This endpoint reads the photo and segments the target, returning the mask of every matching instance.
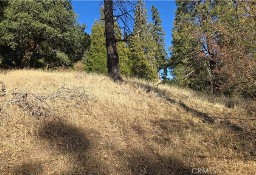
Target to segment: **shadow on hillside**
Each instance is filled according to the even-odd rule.
[[[39,137],[48,141],[51,146],[55,147],[61,152],[67,154],[72,154],[83,153],[83,152],[88,150],[90,143],[88,139],[84,133],[79,130],[79,129],[69,125],[60,121],[53,121],[55,122],[50,122],[45,124],[40,128],[39,133]]]
[[[245,144],[242,145],[245,145],[244,151],[245,154],[244,154],[247,160],[254,160],[255,162],[256,158],[256,129],[252,130],[254,131],[250,130],[246,132],[243,133],[245,134],[240,135],[240,139],[244,140],[244,141]],[[245,143],[249,143],[248,145]]]
[[[188,106],[181,101],[177,101],[177,100],[170,97],[170,94],[167,94],[165,91],[153,86],[149,85],[150,84],[145,84],[138,82],[131,82],[131,84],[135,87],[142,87],[146,92],[150,92],[151,91],[156,92],[159,96],[163,98],[167,101],[171,103],[177,104],[180,107],[189,113],[190,113],[194,116],[195,116],[208,123],[213,123],[216,121],[214,120],[219,118],[215,116],[210,116],[206,113],[202,112]],[[229,121],[225,120],[220,123],[224,126],[225,126],[231,130],[236,132],[240,132],[244,129],[240,126]]]
[[[64,172],[61,174],[79,174],[83,175],[88,174],[109,174],[108,169],[103,162],[99,162],[97,155],[90,153],[91,149],[95,143],[94,138],[98,139],[100,134],[95,131],[90,130],[85,133],[80,131],[79,129],[61,122],[48,122],[40,129],[39,134],[40,138],[47,140],[49,144],[53,149],[57,148],[60,153],[71,156],[74,161],[74,164],[79,167],[77,169],[73,169],[68,172]],[[139,175],[153,175],[157,174],[162,175],[168,174],[169,175],[187,175],[191,174],[192,168],[185,166],[182,162],[177,159],[168,157],[164,157],[154,152],[152,148],[148,145],[146,140],[142,143],[146,145],[146,150],[135,150],[127,151],[124,155],[121,151],[117,156],[125,159],[125,164],[122,166],[126,166],[131,171],[126,174]],[[90,134],[94,135],[92,139],[89,135]],[[142,131],[140,136],[144,138]]]
[[[132,128],[140,137],[142,139],[142,143],[144,148],[143,150],[133,149],[129,152],[129,157],[127,158],[129,167],[132,172],[132,174],[137,175],[143,174],[144,175],[156,175],[154,174],[163,175],[190,175],[198,173],[198,169],[203,168],[203,164],[199,167],[193,167],[189,166],[190,162],[186,162],[176,157],[169,156],[165,156],[159,153],[158,151],[153,145],[149,144],[148,140],[145,136],[145,131],[139,125],[134,125]],[[155,123],[155,125],[160,124],[162,130],[166,130],[166,132],[161,134],[155,137],[161,136],[161,140],[153,138],[160,148],[161,147],[169,146],[170,142],[173,142],[167,137],[167,133],[183,127],[177,124],[177,128],[170,127],[164,124],[162,125],[159,123]],[[204,175],[208,175],[210,172],[203,172]],[[204,168],[205,170],[209,170],[205,165]],[[190,126],[185,124],[184,127],[185,128]],[[176,155],[182,157],[185,155]],[[160,121],[161,123],[164,121]]]
[[[188,112],[200,118],[204,121],[208,123],[214,123],[214,119],[210,117],[209,116],[207,113],[204,113],[190,107],[189,107],[182,102],[177,103],[179,104],[179,106],[186,110]]]
[[[98,132],[94,130],[88,130],[83,132],[78,128],[60,121],[46,122],[40,129],[38,133],[39,134],[39,138],[47,142],[48,146],[53,150],[70,158],[71,169],[59,173],[68,175],[72,174],[76,175],[97,174],[101,175],[106,174],[112,174],[106,166],[104,162],[100,161],[98,156],[93,149],[99,142],[100,136]],[[128,173],[126,170],[125,174],[138,175],[153,175],[157,174],[162,175],[188,175],[193,174],[192,172],[193,168],[187,165],[176,157],[164,156],[156,152],[145,137],[145,131],[138,127],[133,127],[134,130],[139,133],[139,136],[142,140],[141,145],[142,143],[145,149],[141,149],[131,148],[127,150],[119,150],[119,147],[115,144],[113,148],[116,152],[116,156],[122,159],[125,162],[119,162],[124,166],[128,168]],[[14,174],[25,175],[43,174],[42,164],[35,162],[37,163],[26,163],[16,168]],[[130,137],[128,132],[126,137]],[[208,175],[206,172],[204,175]]]
[[[196,126],[194,125],[196,124],[191,121],[188,122],[182,121],[178,119],[160,119],[158,120],[154,120],[150,121],[156,126],[159,126],[161,130],[165,132],[167,134],[174,133],[172,132],[178,133],[183,132],[185,130],[191,129],[189,128]]]
[[[214,123],[214,117],[211,117],[206,113],[201,112],[188,106],[182,102],[180,101],[174,100],[176,99],[171,98],[169,94],[165,94],[167,93],[165,91],[158,88],[150,85],[137,82],[131,82],[131,84],[135,87],[142,87],[147,93],[151,91],[156,92],[159,96],[163,98],[167,101],[171,103],[177,104],[178,105],[183,109],[189,113],[190,113],[194,116],[198,117],[199,118],[203,121],[209,123]]]
[[[212,124],[216,124],[211,126],[215,127],[219,127],[229,132],[233,133],[232,136],[231,140],[236,140],[239,145],[240,146],[232,145],[234,144],[226,145],[224,144],[222,145],[225,149],[227,146],[231,148],[236,152],[243,155],[245,161],[246,160],[255,160],[256,156],[256,129],[248,126],[246,122],[246,121],[239,120],[238,119],[239,123],[232,121],[228,119],[221,119],[215,116],[211,116],[208,114],[200,111],[196,109],[190,107],[183,102],[179,100],[175,99],[171,97],[171,93],[169,93],[164,90],[162,90],[157,87],[151,86],[151,85],[133,81],[129,83],[134,87],[137,88],[139,87],[143,89],[146,93],[148,93],[152,91],[156,93],[162,98],[166,100],[167,102],[178,105],[180,107],[189,113],[207,123]],[[170,132],[172,125],[173,127],[173,122],[172,122],[170,127],[167,126],[169,122],[167,121],[168,122],[159,121],[160,127],[167,132]],[[163,135],[159,136],[161,137],[160,142],[168,142],[168,139]],[[175,127],[175,129],[179,130],[179,127]]]
[[[133,175],[157,175],[155,174],[162,175],[188,175],[192,174],[192,168],[185,165],[184,164],[184,163],[179,160],[174,158],[161,156],[156,153],[146,153],[145,151],[139,150],[133,150],[133,151],[127,159],[128,161],[128,166],[130,169]]]
[[[57,148],[60,153],[70,156],[72,160],[73,164],[73,169],[68,172],[64,172],[61,174],[77,174],[75,175],[82,174],[80,175],[89,174],[104,174],[108,169],[100,162],[96,159],[98,158],[93,155],[93,148],[95,143],[100,136],[98,132],[94,130],[88,130],[84,132],[81,131],[77,128],[71,125],[69,125],[60,121],[55,122],[50,122],[41,127],[39,134],[40,138],[47,140],[49,144],[53,149]],[[104,172],[101,171],[104,169]]]
[[[222,135],[219,136],[219,138],[211,137],[211,139],[207,139],[209,144],[214,144],[218,147],[222,147],[222,149],[231,149],[235,152],[243,156],[243,160],[255,160],[256,156],[256,130],[250,130],[243,127],[243,128],[231,122],[225,121],[225,123],[220,122],[220,123],[216,125],[212,125],[214,129],[219,129],[223,130]],[[203,128],[196,126],[196,124],[192,122],[187,122],[176,119],[161,119],[157,120],[153,120],[151,121],[153,125],[159,128],[159,132],[157,136],[153,137],[153,140],[158,144],[162,146],[170,145],[175,146],[170,139],[169,135],[175,134],[176,135],[185,131],[189,129],[195,129],[198,134],[200,135],[203,133],[207,134],[207,132],[203,130]],[[230,155],[219,155],[226,157]],[[201,140],[204,140],[203,136]],[[211,150],[212,148],[208,148]]]
[[[48,142],[49,147],[58,152],[70,158],[72,163],[72,169],[67,172],[63,172],[60,174],[74,174],[78,175],[91,174],[105,174],[108,169],[101,163],[92,155],[91,150],[95,141],[99,137],[99,133],[93,130],[88,130],[85,132],[80,131],[79,129],[75,127],[62,122],[63,121],[51,121],[53,122],[48,122],[41,126],[38,133],[39,134],[39,138]],[[40,162],[32,163],[26,163],[19,166],[15,168],[14,174],[25,175],[43,174],[42,166]],[[90,134],[92,138],[88,139]],[[104,168],[104,172],[100,171]]]
[[[25,163],[21,165],[14,170],[14,174],[17,175],[39,175],[43,174],[43,170],[42,165],[38,162],[31,162],[29,163]]]
[[[80,131],[79,129],[61,122],[50,122],[42,126],[39,132],[40,138],[47,140],[49,144],[53,149],[57,149],[60,153],[71,156],[74,163],[78,167],[71,170],[67,172],[63,172],[62,174],[74,174],[78,175],[79,174],[83,175],[88,174],[109,174],[108,169],[103,162],[99,162],[97,156],[90,153],[92,147],[95,143],[92,140],[91,136],[87,136],[90,134],[94,135],[93,139],[99,137],[99,133],[92,130],[86,131],[86,133]],[[192,168],[184,165],[180,160],[173,158],[168,157],[164,157],[153,151],[152,147],[148,145],[147,140],[144,139],[143,132],[140,133],[144,141],[143,143],[146,147],[146,150],[135,150],[127,151],[124,155],[121,151],[117,156],[119,157],[124,156],[125,166],[127,165],[131,173],[127,172],[127,174],[138,175],[153,175],[157,174],[162,175],[168,174],[169,175],[187,175],[192,174],[191,172]]]

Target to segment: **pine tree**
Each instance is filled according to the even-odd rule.
[[[117,42],[117,48],[119,56],[120,62],[119,64],[120,68],[121,75],[130,76],[132,76],[131,68],[132,64],[131,60],[129,59],[130,51],[128,47],[127,43],[123,42]],[[122,33],[119,27],[117,23],[115,28],[116,38],[119,40],[123,39],[122,38]]]
[[[103,74],[107,74],[107,60],[105,42],[104,29],[104,25],[103,21],[96,21],[93,26],[92,29],[92,33],[90,38],[91,40],[91,42],[87,57],[86,64],[86,70],[89,72],[94,72]]]
[[[9,0],[6,8],[5,9],[4,19],[0,23],[0,50],[4,58],[2,64],[15,67],[42,67],[47,66],[51,67],[58,66],[66,66],[71,65],[76,61],[82,58],[88,39],[84,33],[84,26],[82,26],[77,23],[76,16],[72,8],[70,1],[66,0],[62,1],[21,1]]]
[[[175,77],[180,85],[189,87],[198,90],[210,91],[215,94],[225,93],[223,94],[243,93],[246,91],[255,92],[255,74],[252,67],[256,67],[255,56],[255,44],[253,44],[253,39],[255,42],[255,33],[253,29],[255,22],[252,17],[255,11],[251,2],[239,1],[208,1],[177,1],[177,9],[173,34],[172,60],[172,64],[174,68]]]
[[[164,36],[165,36],[162,25],[162,21],[159,14],[158,9],[154,6],[153,5],[151,9],[153,25],[152,30],[153,35],[154,39],[157,44],[157,50],[155,53],[155,58],[157,62],[157,68],[159,72],[160,70],[161,69],[166,69],[166,64],[165,66],[166,60],[165,61],[166,56],[165,47]],[[165,70],[164,72],[166,72]]]
[[[107,74],[108,73],[107,66],[107,53],[105,45],[105,37],[104,32],[105,26],[104,28],[104,23],[101,19],[101,21],[96,21],[93,26],[92,29],[91,40],[91,44],[89,50],[87,54],[86,66],[86,70],[89,72],[95,72],[103,74]],[[129,50],[126,44],[122,42],[118,42],[117,45],[117,49],[119,54],[120,62],[120,70],[122,75],[129,76],[131,75],[131,63],[128,57],[129,53]],[[120,40],[122,36],[121,32],[116,23],[116,28],[115,26],[116,32],[116,38]]]
[[[151,80],[153,80],[157,78],[157,65],[155,57],[155,53],[157,49],[157,44],[154,39],[152,32],[152,27],[149,23],[148,25],[146,18],[147,19],[145,6],[143,0],[139,0],[136,6],[135,15],[135,19],[133,35],[131,38],[130,43],[130,48],[131,52],[130,57],[132,61],[132,67],[133,75],[137,77],[146,79]]]
[[[176,1],[177,7],[175,22],[172,35],[173,35],[172,49],[172,64],[174,67],[174,72],[176,81],[182,86],[189,87],[193,89],[198,90],[212,91],[213,87],[213,82],[212,75],[214,67],[210,67],[211,62],[215,62],[216,61],[210,58],[211,54],[207,53],[208,48],[210,51],[208,37],[210,32],[210,28],[207,23],[208,15],[208,11],[203,10],[207,8],[205,3],[189,1]],[[215,65],[214,63],[211,65]]]

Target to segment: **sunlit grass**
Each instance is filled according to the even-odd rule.
[[[18,70],[0,74],[0,79],[6,86],[6,96],[0,97],[0,174],[147,174],[192,174],[201,169],[208,170],[207,174],[256,174],[256,156],[255,117],[243,105],[227,108],[222,101],[212,103],[206,98],[199,96],[195,92],[173,86],[159,85],[157,90],[149,83],[134,79],[128,79],[122,84],[115,83],[107,77],[101,75],[78,72],[50,72],[30,70]],[[204,117],[212,118],[213,123],[207,121]]]

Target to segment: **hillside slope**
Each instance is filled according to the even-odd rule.
[[[0,174],[107,174],[131,174],[171,174],[176,175],[199,174],[252,175],[256,174],[256,134],[255,111],[246,109],[238,105],[233,108],[228,108],[222,103],[213,103],[191,91],[181,89],[171,86],[161,86],[155,88],[140,80],[128,80],[122,84],[113,83],[108,77],[97,75],[74,72],[66,73],[20,70],[0,74],[0,80],[5,84],[6,94],[0,97]]]

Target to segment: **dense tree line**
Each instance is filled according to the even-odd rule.
[[[85,26],[79,25],[77,22],[76,16],[71,6],[71,2],[67,0],[59,1],[21,1],[10,0],[6,1],[0,1],[0,21],[0,65],[6,67],[24,68],[25,67],[46,67],[69,66],[78,60],[81,59],[89,43],[89,39],[88,35],[84,33]]]
[[[72,8],[71,1],[67,0],[57,1],[21,1],[9,0],[0,2],[0,66],[8,68],[39,68],[46,67],[50,68],[64,66],[71,66],[76,62],[83,59],[85,63],[85,70],[89,72],[94,72],[106,74],[110,72],[109,61],[107,48],[106,35],[105,19],[109,19],[113,18],[114,26],[114,40],[117,44],[111,45],[117,49],[118,59],[115,64],[117,69],[120,69],[121,74],[127,76],[133,76],[150,80],[157,80],[159,70],[163,68],[166,56],[165,52],[164,35],[157,7],[152,7],[152,22],[147,21],[147,14],[143,0],[139,0],[134,7],[134,21],[133,30],[129,35],[128,39],[123,41],[125,33],[122,32],[118,24],[117,17],[112,14],[111,10],[105,10],[102,6],[100,20],[96,21],[92,28],[92,32],[90,36],[84,33],[85,26],[78,24],[76,16]],[[109,13],[111,18],[106,18]],[[104,3],[109,4],[109,0]]]
[[[254,1],[229,0],[225,1],[209,0],[201,0],[197,1],[176,1],[177,8],[175,21],[175,25],[173,29],[173,45],[171,48],[172,52],[171,65],[174,70],[175,80],[179,85],[202,91],[211,92],[215,94],[228,94],[226,95],[240,94],[254,96],[256,95],[256,29],[256,22],[255,18],[256,10],[256,5]]]
[[[70,0],[54,1],[21,1],[9,0],[0,2],[0,66],[8,68],[32,68],[70,66],[83,58],[85,65],[85,71],[94,72],[110,75],[113,79],[121,79],[121,75],[132,76],[149,80],[155,80],[159,78],[159,70],[173,69],[174,81],[181,86],[191,88],[195,90],[216,94],[241,94],[245,96],[256,96],[256,16],[256,4],[252,1],[233,0],[221,1],[216,0],[176,1],[177,8],[174,26],[172,33],[173,39],[171,49],[171,58],[167,59],[164,40],[164,33],[160,16],[157,7],[151,6],[152,21],[148,21],[144,0],[138,0],[134,5],[133,29],[128,35],[119,25],[120,16],[128,14],[128,10],[117,1],[104,1],[104,5],[101,10],[101,19],[95,22],[90,36],[84,32],[85,26],[78,24],[76,16],[72,8]],[[121,15],[114,15],[114,9],[121,8]]]

